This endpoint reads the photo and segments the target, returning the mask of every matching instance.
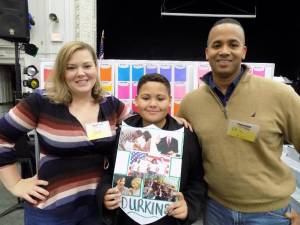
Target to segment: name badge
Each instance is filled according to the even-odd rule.
[[[89,140],[93,140],[108,137],[112,136],[112,133],[111,128],[109,122],[110,121],[102,121],[104,122],[89,123],[85,125],[87,135],[88,139]]]
[[[260,128],[258,125],[251,124],[243,122],[236,120],[230,120],[227,132],[227,135],[245,140],[247,141],[254,142],[256,138]]]

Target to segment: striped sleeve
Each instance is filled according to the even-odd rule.
[[[111,104],[113,109],[114,109],[116,117],[116,120],[117,124],[121,124],[122,121],[130,116],[131,110],[130,112],[130,107],[122,102],[117,98],[113,96],[110,96],[108,100]]]
[[[28,132],[36,127],[37,119],[37,108],[39,107],[38,100],[40,97],[34,94],[23,100],[14,107],[0,119],[0,167],[6,165],[16,162],[16,154],[14,150],[14,146],[16,141],[22,136]]]

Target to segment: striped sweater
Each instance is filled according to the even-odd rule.
[[[80,123],[69,111],[67,105],[51,103],[48,98],[37,94],[32,94],[9,111],[4,117],[0,119],[0,167],[9,164],[16,162],[16,155],[13,146],[17,139],[31,130],[36,129],[39,141],[40,149],[40,157],[38,173],[39,179],[46,180],[50,183],[46,188],[50,193],[47,200],[39,203],[37,207],[51,213],[62,214],[69,212],[83,205],[96,205],[95,193],[96,187],[102,176],[104,165],[104,158],[112,153],[115,141],[115,128],[128,114],[128,108],[116,98],[112,97],[105,98],[100,104],[100,108],[98,116],[98,121],[103,121],[108,120],[111,126],[113,133],[112,137],[105,138],[89,141],[84,128]]]

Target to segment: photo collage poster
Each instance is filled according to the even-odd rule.
[[[121,208],[126,214],[139,224],[147,224],[155,222],[165,216],[165,208],[170,204],[176,200],[173,193],[179,191],[180,185],[181,169],[183,148],[184,128],[173,131],[169,131],[163,130],[153,125],[141,128],[132,127],[123,122],[121,128],[117,154],[112,184],[112,187],[116,187],[122,192]]]

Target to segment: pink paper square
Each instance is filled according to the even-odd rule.
[[[265,77],[265,68],[263,67],[254,67],[252,71],[254,75],[262,77]]]
[[[178,100],[179,99],[183,99],[184,95],[185,97],[186,92],[186,88],[184,84],[179,84],[181,85],[175,85],[174,88],[174,98]]]
[[[134,99],[136,97],[137,93],[137,83],[132,83],[132,98]]]
[[[118,98],[123,99],[129,99],[130,95],[129,89],[130,85],[128,84],[118,84]]]

